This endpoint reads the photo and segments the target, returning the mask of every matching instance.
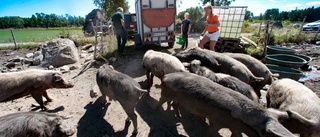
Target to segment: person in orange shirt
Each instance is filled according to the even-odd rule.
[[[210,5],[208,5],[204,7],[205,13],[207,16],[205,23],[206,26],[204,30],[201,34],[201,36],[204,36],[200,42],[199,48],[204,48],[204,46],[209,40],[210,42],[210,50],[214,51],[214,46],[215,48],[216,43],[218,40],[220,33],[219,29],[220,23],[217,15],[213,13],[212,6]],[[207,30],[208,32],[209,33],[205,34]]]

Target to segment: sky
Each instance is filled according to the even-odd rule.
[[[92,0],[1,0],[0,9],[0,17],[9,16],[31,17],[34,13],[41,13],[49,14],[53,13],[57,15],[63,15],[68,14],[74,16],[80,16],[84,17],[90,12],[97,7],[94,5]],[[297,8],[302,9],[314,6],[315,7],[320,7],[320,0],[235,0],[235,2],[232,2],[230,6],[248,6],[247,10],[252,11],[255,17],[261,14],[259,13],[263,13],[268,9],[277,8],[281,11],[288,11],[293,10]],[[203,6],[199,0],[177,0],[183,3],[178,2],[177,13],[185,10],[188,8],[198,6]],[[135,7],[134,5],[136,0],[128,0],[130,7],[129,12],[134,13],[135,11]]]

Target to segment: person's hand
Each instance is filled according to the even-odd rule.
[[[206,25],[208,25],[208,22],[206,21],[203,23]]]
[[[201,36],[204,36],[204,33],[201,33]]]

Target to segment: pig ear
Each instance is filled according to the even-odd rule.
[[[53,81],[56,82],[63,80],[61,79],[63,78],[59,75],[55,74],[53,74]]]

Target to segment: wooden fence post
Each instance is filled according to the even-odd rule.
[[[305,16],[302,23],[300,27],[299,33],[296,39],[297,41],[299,39],[303,26],[307,16]]]
[[[258,36],[260,39],[260,34],[262,22],[261,20],[259,27]]]
[[[96,49],[98,43],[97,42],[97,35],[94,24],[93,25],[93,21],[91,21],[92,30],[93,30],[95,38],[95,42],[94,51],[94,60],[96,57],[96,51],[97,47]]]
[[[14,33],[12,29],[10,29],[12,36],[15,46],[15,51],[17,48],[17,46],[15,38]]]
[[[263,56],[266,56],[267,52],[267,45],[269,37],[268,28],[269,30],[269,22],[268,20],[265,28],[264,42],[264,51]]]
[[[103,27],[102,29],[103,24],[102,20],[98,21],[100,22],[100,33],[101,31],[100,35],[101,49],[101,54],[103,54],[104,50],[103,38],[104,36]]]

